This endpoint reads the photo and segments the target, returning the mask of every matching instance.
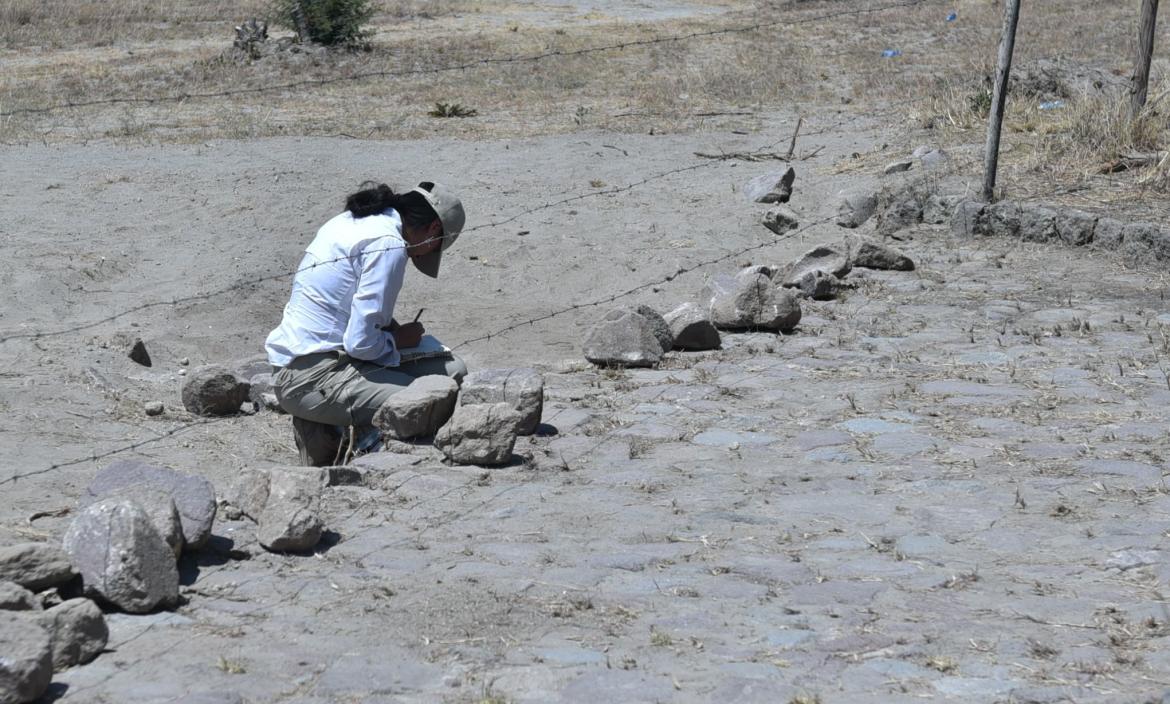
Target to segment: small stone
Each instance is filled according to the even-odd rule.
[[[883,244],[866,239],[858,238],[850,242],[851,261],[853,266],[870,269],[900,271],[911,271],[915,269],[915,265],[912,259],[898,250]]]
[[[191,363],[190,362],[189,358],[185,357],[183,357],[178,361],[179,365],[183,366],[187,366]]]
[[[311,550],[320,540],[323,530],[323,523],[320,517],[320,502],[322,486],[321,473],[310,474],[302,470],[287,470],[271,469],[266,471],[269,480],[266,501],[257,518],[259,543],[268,550],[278,552]]]
[[[249,382],[249,400],[254,403],[262,407],[267,407],[265,400],[265,396],[271,396],[275,399],[272,382],[273,376],[271,373],[261,373],[253,376]]]
[[[192,371],[182,388],[182,401],[187,411],[200,416],[222,416],[238,413],[241,405],[248,399],[248,384],[239,380],[237,376],[224,367],[217,365],[205,365]]]
[[[108,641],[109,631],[102,611],[93,601],[83,598],[76,598],[65,601],[37,615],[41,624],[49,634],[52,652],[53,668],[58,671],[90,662],[105,649]]]
[[[782,235],[799,227],[799,218],[791,209],[785,206],[777,206],[768,210],[763,217],[762,223],[766,228],[779,235]]]
[[[749,267],[735,276],[721,275],[713,277],[700,294],[712,322],[719,329],[760,329],[786,332],[795,328],[801,317],[800,305],[795,295],[776,286],[771,277]]]
[[[43,607],[33,592],[11,581],[0,581],[0,611],[40,611]]]
[[[664,316],[665,321],[669,324],[673,335],[675,348],[686,350],[709,350],[718,349],[721,345],[721,339],[718,330],[712,322],[708,313],[700,306],[692,302],[686,302]]]
[[[152,361],[143,341],[137,338],[132,345],[128,355],[131,360],[143,366],[148,367],[152,367]]]
[[[45,543],[22,543],[0,548],[0,580],[12,582],[33,592],[39,592],[68,582],[74,578],[76,573],[68,555],[58,546]]]
[[[163,403],[159,401],[152,401],[144,404],[144,411],[147,416],[158,416],[163,414],[165,410],[165,407]]]
[[[86,505],[129,486],[148,485],[164,491],[171,496],[180,516],[184,543],[187,549],[200,549],[206,544],[210,537],[216,514],[216,496],[214,488],[208,480],[202,477],[152,465],[135,460],[118,460],[101,469],[89,485],[80,501]]]
[[[415,379],[409,386],[388,398],[375,414],[372,422],[387,438],[402,440],[425,436],[432,436],[451,416],[454,410],[459,389],[458,383],[453,379],[444,375],[429,375]]]
[[[790,199],[795,178],[795,170],[791,167],[784,171],[776,171],[761,175],[750,180],[743,190],[744,194],[749,201],[761,203],[787,203]]]
[[[666,322],[660,318],[649,318],[641,312],[639,308],[625,307],[611,310],[598,322],[592,326],[586,335],[583,345],[583,352],[587,360],[595,364],[629,367],[651,367],[657,365],[665,353],[661,328]]]
[[[467,465],[500,465],[510,462],[522,417],[508,403],[460,406],[450,420],[435,437],[435,445],[454,463]]]
[[[836,221],[837,225],[845,228],[854,229],[858,228],[872,217],[876,210],[878,203],[877,195],[869,189],[847,189],[839,192],[837,196],[838,202],[837,210],[838,216]]]
[[[180,369],[177,373],[179,377],[185,377],[187,373],[188,372],[184,369]]]
[[[544,398],[544,379],[535,369],[522,368],[520,369],[490,369],[473,372],[464,379],[460,390],[459,403],[463,405],[490,403],[507,403],[523,417],[519,427],[520,435],[530,435],[535,432],[541,421]]]
[[[132,501],[138,504],[149,517],[153,525],[160,535],[171,548],[176,558],[181,554],[184,543],[181,518],[171,493],[167,490],[156,485],[145,484],[131,484],[120,487],[103,494],[101,498],[118,498]],[[81,501],[83,505],[91,504],[99,499],[83,494]]]
[[[162,606],[170,606],[178,601],[178,574],[173,552],[155,528],[149,516],[135,501],[110,497],[86,507],[74,520],[64,536],[63,545],[83,577],[85,594],[131,613],[146,613]]]
[[[831,300],[837,297],[841,287],[841,282],[836,276],[817,270],[806,272],[799,283],[799,290],[804,297],[816,300]]]
[[[807,252],[787,267],[779,277],[782,287],[798,287],[802,278],[811,271],[821,271],[841,279],[848,275],[852,267],[850,254],[847,248],[841,247],[822,245]]]
[[[0,704],[22,704],[40,699],[51,683],[53,672],[53,662],[50,636],[43,627],[23,614],[12,612],[0,612]]]
[[[262,393],[260,400],[260,405],[270,411],[283,414],[286,412],[280,404],[278,399],[274,393],[268,392],[270,393]]]
[[[889,164],[883,168],[883,175],[889,175],[908,171],[913,165],[913,161],[898,161]]]
[[[931,149],[917,157],[924,169],[929,170],[935,170],[945,168],[948,164],[950,160],[949,155],[945,151],[938,149]]]

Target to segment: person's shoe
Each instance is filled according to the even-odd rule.
[[[299,452],[302,465],[318,467],[332,465],[337,457],[340,449],[342,439],[336,432],[333,426],[319,423],[293,416],[292,420],[294,439]]]

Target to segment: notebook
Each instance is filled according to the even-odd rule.
[[[451,349],[436,338],[430,335],[423,335],[418,346],[409,348],[403,348],[399,350],[400,356],[403,363],[421,359],[451,357],[452,353]]]

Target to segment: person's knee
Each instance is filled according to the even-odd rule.
[[[448,376],[454,379],[457,383],[461,383],[468,373],[468,369],[464,361],[458,356],[452,355],[452,359],[446,363],[446,371]]]

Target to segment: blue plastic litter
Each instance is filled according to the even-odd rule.
[[[902,51],[895,49],[887,49],[882,52],[882,56],[885,58],[892,58],[897,57],[902,55]]]
[[[1050,110],[1059,109],[1064,107],[1064,101],[1058,100],[1049,101],[1043,102],[1039,105],[1039,109],[1044,110]]]
[[[958,16],[956,12],[951,12],[946,18],[947,23],[948,22],[952,22],[956,20],[957,20]]]

